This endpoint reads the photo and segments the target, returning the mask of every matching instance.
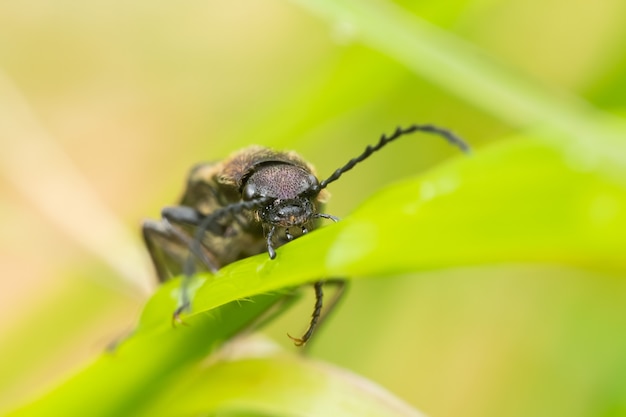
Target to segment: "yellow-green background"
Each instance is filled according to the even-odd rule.
[[[529,127],[502,117],[458,95],[455,87],[434,83],[361,38],[360,28],[349,21],[326,19],[294,1],[128,2],[17,1],[0,3],[0,164],[0,267],[0,411],[36,395],[78,369],[133,326],[154,282],[139,236],[140,219],[159,216],[159,209],[179,198],[186,170],[195,162],[220,158],[250,143],[297,150],[326,175],[398,124],[429,122],[454,129],[477,150]],[[355,281],[339,313],[317,337],[311,354],[372,378],[431,416],[626,416],[626,337],[626,290],[622,272],[593,265],[583,271],[568,266],[503,264],[429,272],[414,276]],[[510,71],[532,78],[554,96],[580,97],[607,112],[623,115],[626,89],[626,4],[620,1],[486,1],[394,2],[404,9],[476,45]],[[332,186],[328,212],[343,217],[381,186],[433,166],[456,153],[437,138],[415,137],[393,145]],[[267,332],[289,348],[285,332],[298,333],[311,310],[304,304],[271,326]],[[97,250],[87,240],[107,239]],[[60,218],[81,226],[72,232]],[[84,202],[97,200],[97,211]]]

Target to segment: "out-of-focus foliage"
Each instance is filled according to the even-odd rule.
[[[146,288],[148,268],[141,269],[137,224],[140,217],[155,216],[180,193],[186,169],[198,160],[217,159],[250,142],[299,150],[325,176],[397,123],[431,122],[453,129],[474,145],[475,153],[381,192],[355,212],[360,202],[387,183],[432,167],[453,152],[435,138],[415,136],[393,145],[332,185],[329,212],[346,217],[345,221],[285,246],[272,264],[262,256],[231,266],[197,292],[197,312],[234,299],[314,279],[324,272],[385,279],[358,279],[334,320],[316,336],[312,354],[376,380],[413,405],[435,416],[626,415],[626,337],[626,285],[623,279],[625,156],[623,73],[626,8],[620,1],[580,2],[498,1],[430,2],[225,2],[170,4],[107,2],[6,3],[0,6],[1,35],[0,124],[2,183],[2,288],[0,407],[6,410],[54,385],[132,327],[145,298],[132,288]],[[142,319],[163,317],[159,332],[123,368],[124,384],[112,374],[99,383],[118,386],[130,410],[146,410],[161,388],[176,381],[196,387],[177,411],[197,412],[204,389],[215,391],[215,373],[188,365],[214,347],[208,342],[175,355],[162,355],[187,333],[169,329],[170,287],[159,290]],[[227,411],[292,415],[300,403],[294,399],[279,410],[257,401],[229,403],[227,390],[238,391],[235,374],[252,378],[286,365],[280,358],[216,365],[227,386],[221,394]],[[306,302],[268,328],[277,341],[289,345],[285,331],[295,332],[311,312]],[[329,400],[328,395],[303,379],[319,369],[305,360],[294,362],[294,377],[312,397]],[[88,402],[87,384],[57,388]],[[156,375],[148,389],[133,391],[145,375]],[[276,384],[271,400],[294,394]],[[102,368],[116,356],[100,360],[84,373]],[[259,268],[262,274],[242,281],[242,273]],[[203,313],[188,320],[212,320]],[[303,398],[313,416],[316,409]],[[323,376],[337,382],[331,371]]]

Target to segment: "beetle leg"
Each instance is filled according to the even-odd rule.
[[[322,213],[318,213],[314,215],[314,217],[319,218],[323,218],[331,220],[336,223],[337,222],[340,220],[338,217],[328,214]]]
[[[267,248],[270,259],[275,259],[276,255],[276,254],[275,250],[273,246],[272,239],[276,229],[276,226],[272,226],[272,227],[269,231],[266,239],[267,243]]]
[[[173,315],[173,323],[181,323],[180,316],[190,305],[188,285],[191,278],[197,269],[206,269],[214,273],[218,270],[218,264],[210,252],[200,245],[194,245],[194,237],[181,226],[186,225],[194,225],[202,221],[203,217],[197,210],[184,206],[164,208],[162,213],[164,218],[160,221],[148,220],[143,223],[142,230],[144,239],[161,283],[180,274],[181,264],[183,268],[183,275],[181,279],[181,290],[179,304]]]
[[[142,232],[145,243],[155,268],[160,282],[164,282],[178,275],[180,270],[180,266],[183,265],[189,254],[189,246],[193,238],[180,228],[165,220],[160,221],[146,220],[142,226]],[[197,255],[206,268],[212,271],[217,270],[216,264],[207,251],[203,250]]]
[[[288,334],[288,337],[293,340],[296,346],[301,346],[307,343],[316,329],[320,327],[337,305],[344,293],[347,287],[346,281],[342,279],[332,279],[325,281],[318,281],[314,283],[314,287],[316,300],[310,323],[308,328],[302,337],[296,338]],[[337,289],[331,300],[327,305],[325,312],[322,312],[324,294],[323,289],[323,284],[333,285],[337,287]]]

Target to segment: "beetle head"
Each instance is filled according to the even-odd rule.
[[[266,203],[257,211],[260,221],[266,224],[287,228],[294,226],[303,226],[313,218],[317,209],[314,201],[319,193],[319,183],[317,178],[310,172],[300,167],[285,163],[272,163],[257,168],[246,181],[242,191],[244,200],[266,199]]]

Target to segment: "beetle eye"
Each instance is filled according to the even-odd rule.
[[[249,201],[254,199],[260,197],[258,193],[257,194],[257,189],[254,185],[249,183],[244,187],[242,195],[244,200]]]
[[[316,195],[319,191],[319,181],[315,175],[310,174],[307,178],[308,186],[309,187],[300,194],[304,195]]]

